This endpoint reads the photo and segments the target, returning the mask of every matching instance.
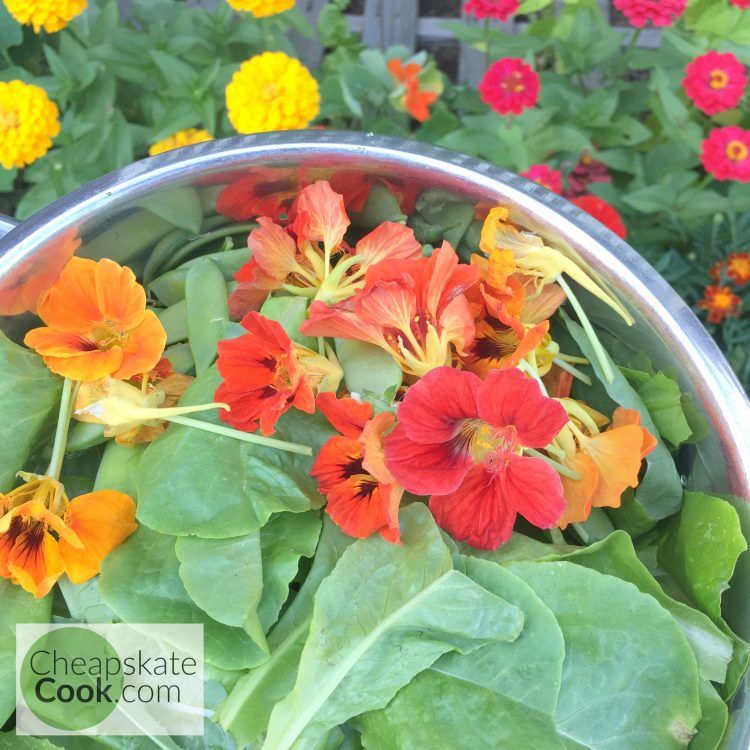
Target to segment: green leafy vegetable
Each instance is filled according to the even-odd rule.
[[[336,339],[336,353],[343,369],[345,383],[348,390],[361,396],[370,394],[389,402],[393,400],[402,382],[403,372],[401,368],[392,356],[379,347],[369,343],[342,339]]]

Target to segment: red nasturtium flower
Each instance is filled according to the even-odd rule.
[[[342,196],[334,192],[328,182],[320,181],[301,190],[295,205],[296,218],[290,227],[283,228],[267,217],[258,218],[259,227],[251,232],[247,240],[253,257],[234,275],[239,284],[229,299],[232,317],[241,317],[248,312],[257,310],[272,290],[283,288],[291,293],[332,302],[344,299],[363,286],[366,269],[379,261],[421,257],[421,246],[410,229],[396,222],[384,222],[359,241],[352,250],[342,239],[350,223],[346,213]]]
[[[341,368],[322,356],[292,341],[279,323],[254,312],[243,318],[242,324],[248,333],[234,339],[219,342],[217,367],[224,381],[216,391],[216,401],[229,404],[231,411],[220,411],[220,418],[235,428],[248,432],[256,431],[259,425],[263,435],[273,434],[275,425],[281,415],[293,406],[307,413],[315,412],[315,391],[336,391],[342,376]]]
[[[364,288],[355,292],[354,296],[330,307],[322,302],[312,302],[308,319],[300,327],[301,334],[309,336],[336,337],[370,342],[390,353],[406,373],[420,377],[434,368],[450,364],[454,353],[463,354],[475,335],[474,316],[465,294],[479,280],[479,268],[459,263],[458,255],[448,243],[444,243],[428,258],[422,257],[417,260],[391,260],[368,267]]]
[[[146,310],[146,294],[131,270],[107,259],[96,261],[74,257],[67,263],[58,279],[46,293],[39,304],[38,314],[47,327],[33,329],[27,333],[24,342],[39,353],[50,370],[60,375],[81,381],[93,381],[110,376],[120,379],[128,379],[139,373],[151,370],[161,358],[166,341],[166,333],[154,312]]]
[[[537,183],[557,194],[562,194],[562,172],[551,168],[545,164],[534,164],[526,171],[519,173],[524,177]]]
[[[559,526],[564,529],[569,523],[583,522],[588,518],[592,507],[620,507],[622,494],[626,488],[638,486],[641,461],[656,447],[656,441],[649,431],[640,425],[640,412],[619,407],[614,412],[610,427],[602,432],[593,431],[573,418],[557,437],[557,442],[567,454],[562,460],[563,465],[579,474],[581,479],[573,479],[561,474],[564,495],[567,503],[565,511],[559,522]]]
[[[479,85],[479,90],[482,100],[501,115],[514,114],[520,114],[527,108],[534,106],[538,99],[540,88],[539,76],[522,58],[502,58],[492,64],[485,74]]]
[[[728,317],[736,317],[739,313],[741,302],[741,298],[733,292],[729,286],[719,285],[710,285],[705,288],[703,297],[698,303],[698,308],[708,311],[708,322],[720,324]]]
[[[463,5],[463,9],[465,13],[474,15],[479,20],[490,18],[505,22],[512,16],[517,13],[520,7],[520,0],[470,0]]]
[[[99,491],[81,495],[69,502],[61,483],[49,477],[20,473],[25,483],[5,495],[0,492],[0,576],[13,581],[38,598],[45,596],[64,572],[73,583],[80,584],[98,574],[101,562],[107,554],[136,530],[134,501],[128,495],[114,491]]]
[[[421,89],[419,77],[423,67],[417,63],[408,63],[405,67],[400,59],[392,59],[387,62],[387,67],[398,84],[405,89],[400,101],[401,106],[419,122],[425,122],[430,117],[429,105],[435,102],[439,96],[437,91]]]
[[[688,0],[615,0],[614,4],[616,9],[626,17],[629,23],[636,27],[643,27],[647,22],[651,22],[654,26],[661,27],[671,26],[685,11]]]
[[[693,102],[698,109],[708,115],[713,115],[737,107],[743,97],[748,81],[744,65],[731,53],[719,53],[715,51],[710,51],[691,61],[686,67],[686,74],[682,84],[686,94]]]
[[[555,526],[566,507],[558,474],[542,459],[523,455],[523,448],[542,448],[548,445],[569,419],[559,402],[543,396],[536,382],[526,377],[517,369],[494,370],[483,381],[475,374],[450,368],[439,368],[431,372],[411,386],[398,409],[398,425],[385,441],[387,465],[406,490],[421,495],[431,495],[429,504],[438,524],[455,538],[482,549],[495,549],[510,538],[517,513],[541,529]]]
[[[600,197],[593,195],[583,195],[579,197],[571,199],[572,203],[583,210],[588,213],[620,237],[625,240],[627,236],[627,230],[618,211],[610,204]]]
[[[736,180],[742,182],[750,182],[750,130],[744,129],[737,126],[729,126],[713,129],[702,143],[701,160],[705,169],[717,179],[722,180]]]
[[[318,481],[320,493],[327,497],[326,511],[340,528],[348,535],[363,539],[378,531],[390,543],[399,543],[398,511],[403,490],[386,466],[383,445],[385,435],[395,423],[395,417],[390,411],[373,416],[373,407],[368,403],[362,403],[350,398],[337,399],[334,393],[323,393],[318,395],[316,402],[319,409],[342,435],[330,438],[321,448],[310,473]]]

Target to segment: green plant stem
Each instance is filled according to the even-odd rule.
[[[559,473],[576,481],[581,479],[581,475],[540,452],[531,448],[524,448],[524,454],[543,460]]]
[[[635,29],[632,35],[629,43],[626,49],[625,54],[627,57],[636,46],[638,40],[642,33],[644,27],[640,27]]]
[[[575,378],[581,380],[585,385],[591,386],[592,382],[588,375],[585,374],[564,360],[558,357],[555,357],[552,362]]]
[[[565,539],[560,529],[555,527],[549,530],[551,539],[554,544],[562,545],[566,545]]]
[[[245,432],[199,420],[179,416],[169,418],[170,422],[175,423],[243,441],[302,455],[312,456],[312,448],[308,446],[292,443]]]
[[[484,39],[486,47],[485,50],[485,68],[489,69],[491,60],[490,51],[490,21],[489,17],[484,19]]]
[[[61,472],[73,406],[80,383],[65,378],[63,385],[52,454],[46,475],[58,480]]]

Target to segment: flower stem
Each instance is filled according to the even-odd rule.
[[[65,378],[63,385],[52,454],[46,475],[59,481],[63,461],[72,411],[80,383],[73,381],[69,378]]]
[[[550,534],[551,541],[555,544],[561,545],[565,545],[566,543],[564,536],[559,528],[556,527],[549,530]]]
[[[562,275],[559,275],[556,280],[565,293],[576,313],[587,337],[594,350],[606,381],[611,384],[614,380],[614,375],[606,353],[594,330],[592,325],[587,315],[576,296]]]
[[[585,384],[591,386],[592,382],[588,375],[584,374],[579,370],[559,357],[555,357],[552,362],[571,375]]]
[[[629,55],[631,51],[635,48],[636,44],[642,33],[644,27],[639,27],[634,30],[627,48],[625,54]]]
[[[543,460],[559,473],[576,481],[581,480],[581,475],[573,470],[565,466],[534,449],[530,448],[525,448],[524,451],[527,455],[538,458]]]
[[[175,423],[243,441],[302,455],[311,456],[313,451],[311,447],[257,435],[253,433],[248,433],[199,420],[179,416],[169,418],[170,422]]]

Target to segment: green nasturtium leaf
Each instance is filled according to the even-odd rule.
[[[276,703],[284,698],[293,687],[296,679],[300,657],[309,631],[313,613],[314,597],[321,583],[331,572],[343,553],[356,540],[347,536],[326,516],[311,568],[301,589],[268,637],[268,643],[271,650],[270,659],[240,678],[214,717],[234,738],[239,746],[243,747],[256,741],[266,730],[271,713]]]
[[[384,707],[399,689],[448,650],[468,653],[492,641],[512,641],[520,634],[524,617],[519,609],[486,590],[452,568],[452,558],[428,509],[420,503],[403,508],[400,517],[403,545],[392,545],[377,537],[359,540],[346,550],[333,571],[318,589],[310,632],[302,654],[296,684],[288,696],[274,707],[269,724],[266,745],[277,750],[312,746],[336,726],[361,713]]]
[[[145,450],[145,445],[126,446],[118,444],[112,439],[106,446],[94,483],[94,490],[114,490],[122,492],[136,499],[137,493],[136,479],[139,464]]]
[[[264,316],[279,323],[292,341],[317,352],[317,340],[300,334],[299,330],[301,323],[306,319],[309,300],[299,296],[287,295],[289,296],[269,296],[263,304],[259,312]]]
[[[102,599],[123,621],[139,623],[187,623],[204,624],[205,660],[227,670],[247,668],[261,664],[267,657],[261,648],[242,629],[221,624],[210,617],[191,600],[179,576],[179,561],[175,553],[175,537],[160,534],[142,526],[103,560],[99,582],[99,591]]]
[[[346,386],[350,393],[363,394],[370,394],[391,402],[402,382],[403,371],[391,355],[378,346],[365,342],[340,339],[336,339],[336,353],[342,367]]]
[[[523,579],[553,612],[565,638],[565,659],[555,719],[558,733],[574,747],[592,750],[632,750],[636,747],[652,750],[684,750],[700,718],[697,665],[691,649],[672,617],[650,596],[642,593],[632,584],[568,562],[521,562],[507,564],[509,570]]]
[[[742,534],[738,514],[731,504],[721,498],[697,492],[686,492],[681,514],[672,521],[668,531],[661,540],[658,552],[658,563],[670,574],[689,598],[703,611],[715,620],[721,619],[721,594],[727,589],[740,554],[747,549],[747,543]]]
[[[53,434],[52,428],[62,388],[62,380],[50,372],[36,353],[15,344],[0,330],[0,492],[8,492],[14,485],[16,472],[23,470],[32,450],[47,426]]]
[[[322,504],[315,480],[309,476],[313,458],[249,443],[186,426],[171,424],[163,435],[151,444],[143,454],[138,473],[138,521],[158,531],[176,536],[193,535],[211,538],[228,538],[250,533],[262,527],[274,512],[303,512]],[[320,415],[308,415],[291,408],[278,422],[275,438],[311,446],[315,456],[321,445],[335,432]],[[181,405],[199,404],[213,401],[214,393],[221,381],[216,368],[212,367],[192,384],[180,401]],[[209,412],[193,416],[214,424],[220,424],[217,414]]]
[[[635,502],[652,523],[673,514],[679,510],[682,497],[682,486],[673,460],[668,450],[662,441],[658,440],[656,447],[646,458],[647,466],[646,472],[635,492]],[[654,423],[642,400],[613,361],[609,359],[614,376],[613,383],[607,383],[600,368],[596,354],[581,326],[566,317],[565,322],[568,331],[590,362],[598,378],[611,400],[624,407],[637,410],[640,414],[642,425],[658,438],[658,432]],[[617,509],[612,514],[617,524]]]
[[[364,743],[368,750],[382,750],[439,747],[449,747],[453,750],[491,750],[527,747],[564,750],[565,744],[556,734],[553,719],[561,682],[561,674],[565,651],[562,633],[553,614],[527,584],[497,563],[465,557],[467,575],[482,587],[516,605],[524,614],[524,630],[513,643],[491,643],[467,655],[446,654],[399,691],[385,709],[364,714],[358,720],[362,727]]]
[[[31,594],[9,580],[2,578],[0,582],[0,728],[15,710],[15,694],[16,672],[15,666],[16,646],[16,625],[20,623],[36,623],[45,624],[50,621],[52,605],[52,594],[38,600]]]
[[[630,537],[625,531],[616,531],[606,539],[561,558],[571,562],[632,583],[642,592],[651,596],[669,612],[683,632],[694,653],[702,679],[722,683],[726,680],[728,666],[733,656],[733,641],[716,626],[705,614],[667,595],[646,567],[637,557]]]

